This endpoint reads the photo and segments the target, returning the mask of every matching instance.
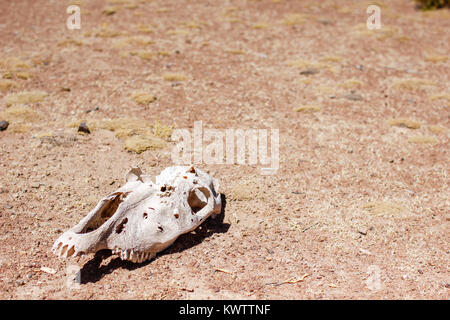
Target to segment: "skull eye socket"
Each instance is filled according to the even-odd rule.
[[[209,190],[203,187],[199,188],[196,188],[191,190],[189,193],[187,201],[193,212],[194,213],[196,213],[205,207],[207,204],[210,194]]]
[[[112,217],[117,210],[119,206],[124,200],[129,193],[129,192],[124,193],[120,192],[117,192],[112,194],[106,203],[99,209],[88,223],[84,227],[80,233],[88,233],[93,231],[97,229],[105,223],[108,219]]]

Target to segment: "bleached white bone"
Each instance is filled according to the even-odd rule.
[[[126,184],[101,200],[93,210],[76,225],[62,234],[54,243],[53,250],[58,256],[66,258],[96,252],[103,249],[109,249],[123,260],[128,260],[139,263],[152,258],[159,252],[171,245],[180,235],[194,230],[211,215],[220,213],[222,207],[217,181],[201,170],[193,166],[175,166],[167,168],[152,182],[151,177],[143,174],[139,168],[132,168],[126,176]]]

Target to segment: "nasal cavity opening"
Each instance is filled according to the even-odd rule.
[[[88,233],[96,230],[105,223],[108,219],[112,217],[117,210],[119,206],[130,192],[123,193],[121,192],[114,192],[110,197],[110,198],[100,209],[86,225],[80,233]]]
[[[188,199],[188,203],[194,213],[196,213],[202,209],[207,205],[208,200],[210,196],[210,192],[207,188],[201,187],[202,188],[197,188],[193,189],[189,192]]]

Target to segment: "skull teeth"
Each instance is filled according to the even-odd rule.
[[[150,252],[143,252],[135,251],[130,249],[124,250],[117,248],[116,248],[112,250],[112,254],[117,254],[121,259],[122,260],[132,261],[134,263],[141,263],[149,259],[154,257],[154,253]]]

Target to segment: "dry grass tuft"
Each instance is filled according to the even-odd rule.
[[[317,112],[321,110],[321,108],[316,106],[306,105],[302,106],[301,106],[294,109],[295,112],[310,113]]]
[[[445,132],[446,130],[446,128],[436,125],[430,125],[428,128],[432,133],[437,134],[441,134]]]
[[[257,197],[257,190],[254,185],[245,183],[241,183],[233,186],[231,190],[229,195],[232,200],[242,201],[249,200],[253,199]]]
[[[259,22],[255,24],[252,27],[252,29],[258,30],[261,29],[268,29],[270,27],[268,23],[264,22]]]
[[[307,16],[303,14],[295,13],[290,13],[292,14],[287,14],[282,21],[283,24],[290,26],[303,24],[307,22]]]
[[[171,55],[170,54],[169,52],[160,50],[160,51],[157,52],[158,55],[163,57]]]
[[[17,83],[15,81],[4,79],[6,80],[0,79],[0,91],[5,92],[12,88],[17,87]]]
[[[397,203],[393,202],[380,201],[376,201],[374,202],[370,202],[362,205],[361,207],[366,210],[373,214],[378,215],[393,215],[398,214],[406,210],[403,206]]]
[[[316,88],[315,86],[315,91],[319,93],[319,94],[326,95],[332,95],[336,93],[336,89],[332,87],[326,86],[317,86]],[[306,79],[304,80],[308,80],[310,79]]]
[[[42,131],[38,133],[34,136],[39,139],[43,139],[47,138],[52,137],[54,136],[54,132],[52,131]]]
[[[338,85],[342,88],[348,89],[352,89],[361,88],[363,84],[362,82],[356,79],[349,79],[340,84]]]
[[[28,106],[20,105],[16,105],[6,109],[6,110],[1,113],[0,114],[2,119],[4,119],[8,121],[9,122],[21,122],[30,123],[39,121],[42,117],[42,115],[37,112],[29,107]]]
[[[152,123],[144,119],[128,118],[118,118],[114,119],[108,119],[98,122],[96,127],[109,130],[115,132],[116,136],[117,137],[122,139],[134,135],[139,135],[149,133],[152,127]]]
[[[320,58],[319,60],[322,62],[330,62],[337,63],[341,61],[342,61],[342,57],[337,56],[333,55],[329,55],[331,56],[325,56]]]
[[[6,71],[2,73],[1,77],[4,79],[12,79],[13,77],[13,73],[9,71]]]
[[[31,131],[32,127],[30,124],[24,123],[12,123],[7,130],[13,133],[26,133],[30,131]]]
[[[408,142],[418,144],[434,144],[438,142],[436,138],[429,136],[425,136],[421,135],[423,136],[418,136],[410,137],[408,140]]]
[[[431,81],[426,79],[414,78],[404,78],[402,79],[395,79],[393,82],[393,87],[397,89],[400,89],[410,91],[414,91],[418,90],[423,89],[424,86],[431,86],[435,83]]]
[[[86,122],[91,131],[98,129],[98,128],[112,131],[118,139],[120,139],[124,141],[126,149],[132,151],[139,153],[149,149],[162,148],[166,146],[166,141],[168,141],[173,131],[173,126],[162,125],[159,121],[151,122],[143,119],[129,118],[117,118],[115,119],[93,120],[79,120],[71,122],[68,126],[73,128],[77,128],[81,122]]]
[[[66,39],[65,40],[58,42],[57,45],[59,47],[78,46],[82,46],[84,43],[82,41],[74,39]]]
[[[234,55],[245,55],[246,53],[245,51],[237,49],[229,49],[231,50],[226,50],[226,52]]]
[[[350,34],[360,37],[373,37],[378,40],[383,41],[389,39],[394,39],[399,41],[404,42],[409,40],[409,38],[403,34],[399,28],[385,26],[378,30],[371,30],[367,29],[367,26],[364,22],[355,26],[350,30]]]
[[[181,73],[166,73],[163,75],[163,79],[167,81],[183,81],[187,80],[187,76]]]
[[[388,122],[391,126],[405,127],[411,129],[416,129],[420,128],[420,123],[416,121],[410,119],[404,118],[396,118],[398,119],[393,119]]]
[[[443,55],[426,55],[424,58],[425,61],[434,63],[445,62],[450,59],[448,58],[450,57]]]
[[[336,73],[336,69],[329,65],[324,63],[308,61],[303,59],[299,59],[297,60],[291,60],[286,62],[287,65],[294,68],[304,69],[304,70],[308,69],[325,70],[329,71],[333,73]]]
[[[181,25],[187,28],[194,29],[202,29],[203,27],[202,28],[202,23],[199,23],[194,21],[190,21],[188,22],[182,22]]]
[[[140,105],[147,105],[157,100],[156,96],[151,95],[146,92],[140,91],[136,92],[134,92],[131,97],[134,101]]]
[[[100,30],[98,30],[94,31],[94,35],[97,37],[104,38],[112,38],[126,35],[125,33],[118,30],[113,29],[109,28],[107,24],[103,24]]]
[[[20,93],[12,94],[6,96],[5,101],[6,106],[9,106],[17,104],[28,104],[40,102],[44,100],[44,99],[47,95],[47,93],[42,91],[25,91]]]
[[[16,76],[18,79],[27,80],[33,77],[34,76],[30,73],[26,72],[18,72],[16,75]]]
[[[109,7],[105,7],[102,12],[105,15],[109,16],[114,14],[117,13],[118,9],[118,7],[114,6],[107,6]]]
[[[139,51],[132,51],[128,53],[133,56],[137,56],[144,60],[151,60],[153,57],[153,53],[150,51],[146,51],[143,50]]]
[[[15,71],[32,68],[31,67],[27,62],[26,62],[16,57],[10,57],[6,58],[0,59],[0,68],[2,69],[6,69],[10,71]]]
[[[187,30],[183,29],[173,29],[175,30],[171,30],[167,31],[167,34],[170,35],[188,35],[191,33]]]
[[[173,132],[174,128],[173,126],[169,126],[161,124],[158,120],[156,120],[153,126],[152,134],[158,137],[167,141],[169,140]]]
[[[149,34],[147,33],[152,33],[154,32],[150,26],[148,25],[142,24],[138,24],[140,25],[136,25],[138,26],[136,27],[139,32]]]
[[[168,8],[160,8],[155,12],[160,13],[167,13],[172,11]]]
[[[152,136],[133,136],[128,138],[124,142],[124,148],[129,151],[135,152],[139,154],[147,150],[153,150],[166,147],[166,142],[158,137]]]
[[[435,94],[437,95],[433,95],[429,97],[430,101],[441,100],[446,100],[450,102],[450,94]]]

